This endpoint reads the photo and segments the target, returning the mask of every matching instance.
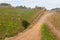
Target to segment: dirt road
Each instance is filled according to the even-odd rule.
[[[45,20],[47,16],[48,18],[48,16],[53,14],[54,13],[49,13],[49,14],[42,16],[36,24],[30,29],[23,33],[19,33],[17,36],[5,39],[6,40],[41,40],[41,29],[40,31],[41,27],[41,25]]]

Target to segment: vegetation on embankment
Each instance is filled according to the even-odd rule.
[[[31,10],[26,9],[22,9],[10,8],[0,8],[0,40],[2,40],[6,37],[10,37],[14,36],[18,33],[21,32],[29,26],[27,25],[31,23],[28,22],[33,19],[31,18],[34,17],[35,13],[36,15],[37,10],[33,10],[29,9]],[[21,21],[24,20],[26,21]]]
[[[54,36],[47,26],[47,25],[43,23],[42,25],[41,32],[42,32],[41,35],[42,35],[41,40],[55,40],[55,37]]]

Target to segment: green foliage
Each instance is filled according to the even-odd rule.
[[[47,25],[43,24],[42,25],[42,40],[55,40],[55,38],[51,31],[48,29]]]
[[[26,21],[26,20],[22,20],[22,25],[26,28],[31,24]]]

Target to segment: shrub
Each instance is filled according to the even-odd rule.
[[[22,25],[26,28],[31,24],[25,20],[22,20]]]

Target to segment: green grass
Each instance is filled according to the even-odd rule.
[[[25,9],[21,10],[23,9],[10,8],[0,8],[0,40],[2,40],[6,37],[10,37],[14,36],[18,33],[23,31],[25,29],[24,26],[23,27],[21,21],[24,20],[28,21],[26,22],[31,22],[29,21],[33,19],[31,18],[34,17],[37,11],[38,10],[33,10]]]
[[[42,33],[42,38],[40,39],[45,40],[55,40],[55,39],[52,33],[48,28],[47,25],[43,24],[42,25],[42,29],[41,27]]]
[[[37,11],[38,10],[30,9],[22,9],[10,8],[0,8],[0,13],[5,14],[9,14],[10,17],[11,14],[20,16],[22,19],[28,21],[29,23],[31,19],[32,21],[32,18],[36,15]]]
[[[20,32],[24,30],[24,28],[21,23],[20,17],[18,17],[14,15],[13,17],[10,15],[1,14],[0,17],[0,35],[2,38],[5,37],[10,37],[15,35],[19,32]]]

